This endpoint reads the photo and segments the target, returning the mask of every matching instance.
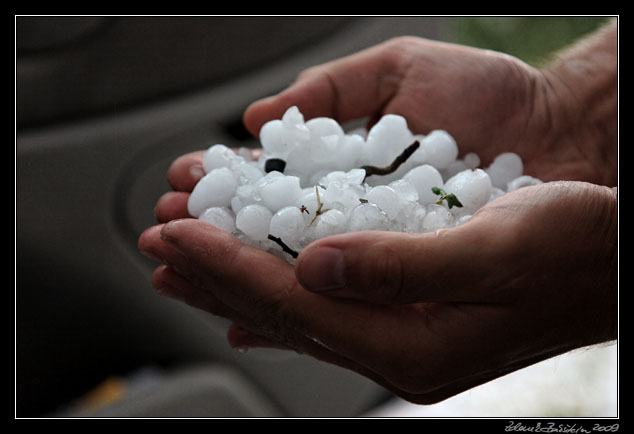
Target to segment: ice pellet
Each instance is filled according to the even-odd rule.
[[[369,130],[358,128],[348,132],[334,119],[323,117],[306,120],[297,106],[289,107],[282,117],[265,123],[259,133],[263,154],[253,161],[250,150],[242,148],[236,153],[223,143],[210,146],[203,155],[203,168],[206,174],[199,180],[188,199],[187,208],[191,215],[238,237],[243,242],[294,262],[287,249],[297,253],[317,239],[347,232],[374,230],[420,233],[462,225],[481,207],[513,190],[541,183],[539,179],[523,173],[524,167],[520,155],[510,152],[500,153],[487,168],[480,168],[480,157],[471,151],[459,159],[458,144],[448,131],[437,129],[426,135],[416,134],[410,130],[404,117],[394,114],[385,115]],[[406,160],[394,165],[397,157],[416,140],[421,144]],[[376,166],[371,177],[362,166]],[[388,173],[376,174],[376,168],[389,168]],[[451,200],[446,195],[454,195],[462,206]]]
[[[491,179],[492,185],[499,188],[506,189],[509,182],[519,177],[523,174],[523,163],[521,158],[517,153],[507,152],[497,156],[492,163],[486,170]]]
[[[200,215],[199,219],[208,223],[226,232],[231,233],[235,232],[236,228],[235,219],[235,215],[228,207],[212,207],[207,209]]]
[[[230,169],[226,167],[213,169],[213,170],[201,178],[195,186],[188,200],[188,211],[191,216],[197,217],[206,209],[210,207],[227,207],[231,205],[231,201],[238,187],[238,183]]]
[[[256,241],[261,241],[268,238],[270,227],[270,222],[272,218],[272,214],[270,210],[262,205],[252,204],[244,207],[239,211],[236,217],[236,227],[247,236]]]

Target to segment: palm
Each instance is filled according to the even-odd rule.
[[[604,171],[596,169],[600,153],[585,146],[583,138],[560,134],[552,116],[553,106],[558,102],[550,80],[540,71],[508,55],[473,48],[415,38],[399,38],[349,57],[306,70],[291,87],[274,97],[253,104],[245,113],[245,125],[255,135],[265,121],[281,116],[286,108],[297,104],[307,117],[328,116],[343,122],[367,117],[372,121],[387,113],[396,113],[404,116],[413,132],[425,134],[434,129],[445,129],[456,138],[461,153],[477,152],[485,165],[501,152],[516,152],[524,159],[526,173],[546,181],[561,179],[578,180],[609,184]]]

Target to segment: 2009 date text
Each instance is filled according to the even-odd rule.
[[[538,422],[533,425],[526,425],[521,422],[508,421],[510,422],[505,428],[505,432],[520,432],[543,433],[555,433],[578,434],[585,434],[597,432],[617,432],[619,429],[619,423],[605,425],[596,423],[592,424],[592,426],[586,426],[578,424],[565,424],[550,422],[546,423]]]

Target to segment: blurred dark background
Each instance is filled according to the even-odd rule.
[[[346,55],[395,36],[414,35],[504,51],[537,66],[546,61],[553,52],[608,20],[602,17],[236,17],[15,16],[16,92],[16,416],[21,417],[56,416],[295,416],[357,416],[392,397],[389,393],[358,375],[297,355],[268,350],[254,350],[243,356],[230,349],[224,338],[227,322],[156,295],[149,281],[154,265],[139,254],[135,245],[142,230],[155,223],[152,209],[159,196],[170,189],[164,176],[171,161],[181,154],[220,142],[232,146],[258,146],[241,125],[242,112],[250,102],[283,89],[305,68]]]

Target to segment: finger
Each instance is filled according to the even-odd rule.
[[[188,280],[182,276],[169,266],[165,265],[159,265],[152,274],[152,284],[156,289],[159,294],[182,302],[217,316],[227,317],[235,314],[213,296],[205,292],[201,291]]]
[[[385,43],[349,56],[305,70],[290,87],[278,94],[251,104],[245,112],[243,118],[245,126],[256,137],[263,124],[272,119],[279,119],[290,106],[298,106],[303,115],[308,119],[320,116],[331,117],[340,122],[371,116],[380,110],[395,93],[400,79],[401,70],[398,53],[394,53],[389,44]]]
[[[161,237],[180,254],[173,258],[178,265],[178,271],[197,287],[214,295],[221,303],[240,315],[236,322],[245,329],[296,350],[359,372],[413,399],[417,396],[438,397],[450,390],[445,386],[464,378],[459,388],[474,386],[490,366],[506,366],[509,360],[517,360],[518,349],[511,342],[526,342],[526,335],[532,332],[526,327],[517,327],[518,319],[511,306],[481,303],[423,303],[394,306],[371,304],[364,301],[327,297],[307,291],[298,284],[292,267],[284,261],[262,250],[243,244],[235,237],[196,219],[175,220],[162,226]]]
[[[297,278],[304,287],[319,294],[370,301],[376,303],[402,304],[420,302],[462,302],[493,301],[491,293],[503,286],[504,279],[508,278],[511,266],[505,266],[509,261],[506,255],[507,243],[495,232],[495,225],[473,216],[472,220],[459,227],[420,234],[412,234],[374,231],[368,232],[347,233],[318,240],[306,248],[299,256],[295,266]]]
[[[292,350],[289,347],[280,343],[257,334],[250,332],[246,329],[234,323],[230,325],[230,326],[227,332],[227,340],[231,346],[241,352],[245,352],[250,348],[267,348],[285,350]]]
[[[155,214],[156,218],[159,223],[165,223],[172,220],[191,217],[188,211],[187,205],[190,194],[186,192],[176,191],[178,192],[170,192],[166,193],[160,197],[155,208]]]
[[[173,189],[177,191],[191,192],[196,184],[205,174],[202,164],[202,159],[205,151],[197,151],[178,157],[170,166],[167,175],[168,182]]]

